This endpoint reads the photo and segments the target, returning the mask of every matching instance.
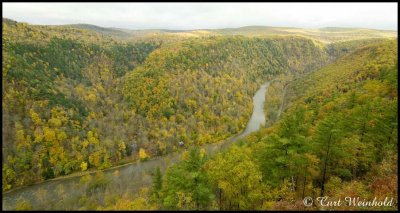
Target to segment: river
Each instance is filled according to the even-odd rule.
[[[84,196],[87,186],[81,183],[81,176],[75,176],[51,180],[17,189],[8,192],[3,194],[3,200],[2,205],[4,210],[8,210],[15,209],[15,206],[19,199],[23,199],[29,202],[34,210],[76,210],[82,207],[81,201],[88,198]],[[121,196],[125,193],[132,194],[136,193],[140,187],[149,187],[152,183],[152,173],[158,166],[162,173],[171,165],[179,161],[182,150],[181,151],[169,154],[165,156],[156,157],[144,162],[136,162],[113,168],[108,169],[103,171],[104,176],[109,182],[104,192],[90,196],[95,198],[110,194]],[[239,134],[218,143],[208,144],[203,146],[208,155],[213,155],[228,147],[233,143],[256,131],[266,123],[264,111],[265,95],[271,82],[266,82],[258,89],[253,97],[253,111],[251,117],[248,122],[245,130]]]

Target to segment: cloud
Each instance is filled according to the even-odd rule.
[[[116,27],[134,29],[205,29],[248,26],[255,25],[293,27],[314,28],[333,26],[340,27],[356,27],[397,30],[397,3],[3,3],[3,17],[34,24],[68,24],[85,23],[108,27]]]

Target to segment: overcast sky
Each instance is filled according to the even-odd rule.
[[[3,3],[3,17],[33,24],[69,24],[84,23],[97,25],[105,27],[115,27],[133,29],[207,29],[256,25],[309,28],[332,27],[354,27],[397,30],[397,3],[300,3]]]

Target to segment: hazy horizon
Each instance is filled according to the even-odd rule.
[[[331,26],[327,26],[315,28],[307,27],[295,27],[281,26],[259,25],[249,25],[234,27],[209,28],[189,29],[178,29],[158,28],[138,29],[132,28],[110,27],[103,26],[95,24],[82,23],[78,23],[56,24],[36,24],[28,22],[23,21],[19,21],[11,18],[6,17],[2,17],[8,19],[22,23],[26,23],[31,25],[42,26],[57,26],[78,25],[90,25],[99,27],[107,29],[112,29],[133,30],[141,31],[150,30],[160,30],[181,31],[186,31],[205,30],[209,30],[230,29],[235,29],[249,27],[264,27],[279,28],[308,29],[317,29],[332,28],[357,29],[370,29],[374,30],[391,31],[396,31],[397,33],[397,30],[385,29],[369,28],[357,27],[353,27]]]
[[[17,21],[37,25],[53,25],[88,24],[106,28],[118,28],[134,30],[162,29],[167,30],[190,30],[236,28],[251,26],[276,27],[299,28],[314,29],[331,27],[344,28],[361,28],[397,31],[397,3],[3,3],[3,17]]]

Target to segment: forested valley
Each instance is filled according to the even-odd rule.
[[[343,32],[343,36],[330,37],[325,34],[306,36],[307,31],[287,34],[256,28],[202,32],[153,33],[144,31],[139,35],[102,29],[87,25],[46,26],[26,24],[3,18],[2,103],[2,175],[3,197],[30,187],[35,187],[30,198],[18,198],[9,203],[3,198],[3,208],[22,210],[36,209],[157,210],[317,210],[321,207],[303,205],[303,197],[327,196],[338,199],[349,195],[368,199],[392,197],[397,201],[398,169],[398,85],[398,42],[393,36],[381,37],[367,31],[361,36]],[[233,138],[244,131],[253,109],[252,96],[267,80],[270,84],[265,96],[264,108],[266,124],[257,131],[238,140],[231,146],[212,153],[205,148]],[[340,206],[332,209],[349,210],[375,210],[371,207]],[[121,168],[131,163],[138,166],[124,176]],[[52,191],[39,187],[54,183]],[[397,203],[386,210],[397,209]],[[50,202],[47,197],[58,198]],[[74,187],[66,187],[67,182]]]

